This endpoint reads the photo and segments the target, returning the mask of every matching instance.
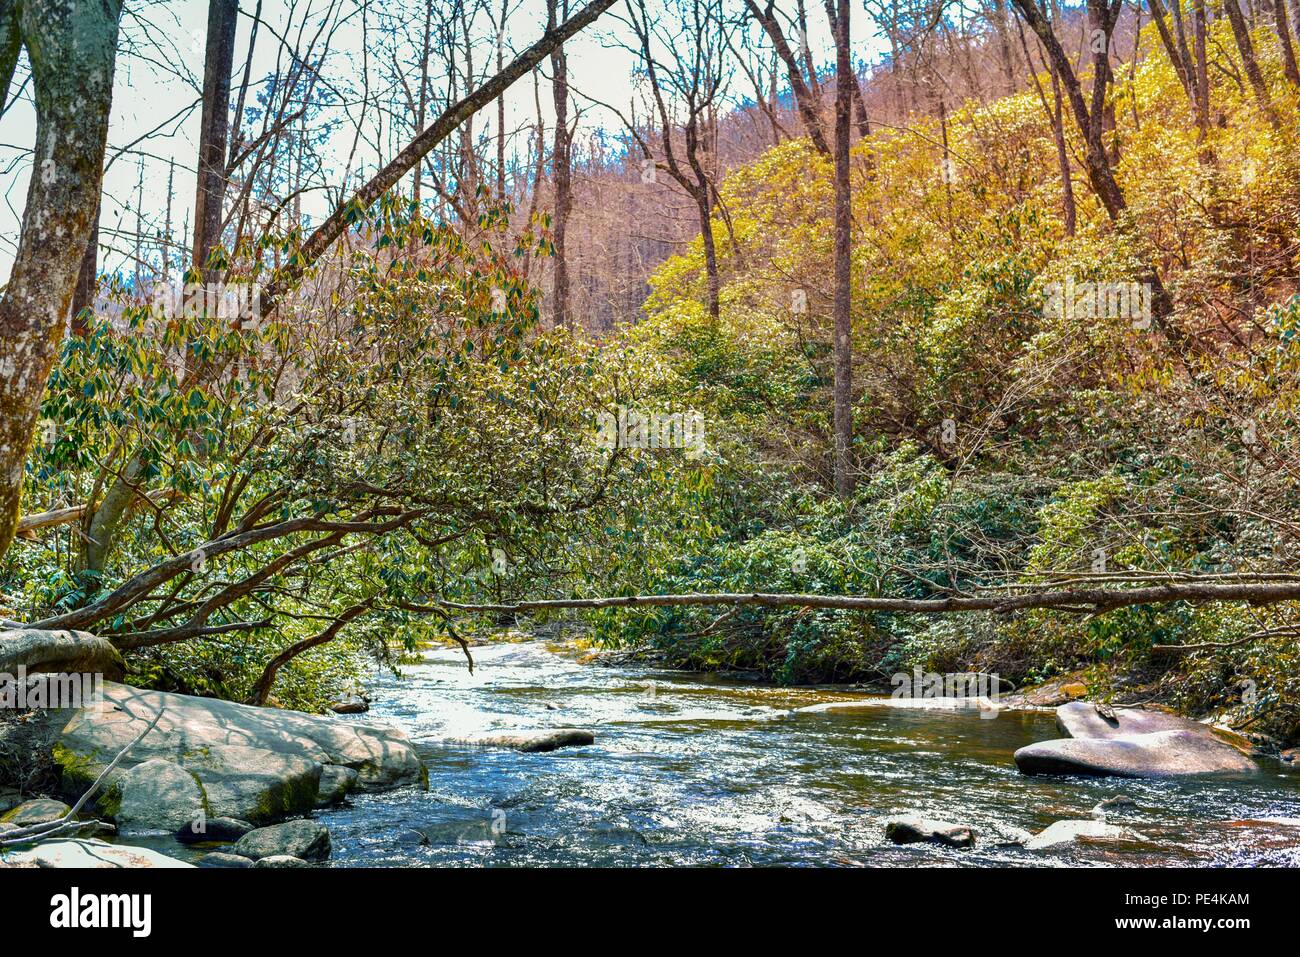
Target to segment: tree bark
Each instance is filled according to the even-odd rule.
[[[97,204],[92,220],[90,233],[79,268],[77,281],[70,309],[70,333],[75,336],[83,336],[87,330],[85,324],[80,318],[82,311],[93,306],[98,286],[98,258],[100,206]]]
[[[818,111],[815,95],[803,78],[803,71],[785,38],[782,30],[773,13],[773,2],[770,0],[766,8],[760,8],[755,0],[745,0],[746,6],[752,16],[763,28],[772,42],[779,57],[786,67],[788,77],[799,114],[806,132],[816,149],[823,154],[830,155],[831,150],[824,133]]]
[[[1266,82],[1259,67],[1249,29],[1237,0],[1224,0],[1223,8],[1229,21],[1236,45],[1243,62],[1243,68],[1260,108],[1275,128],[1280,126],[1280,122],[1274,110]]]
[[[833,315],[834,337],[834,482],[836,493],[842,498],[848,498],[853,492],[852,454],[853,429],[851,295],[851,214],[850,147],[852,93],[853,85],[847,81],[853,72],[850,54],[850,17],[849,0],[826,0],[827,13],[830,18],[836,46],[836,83],[834,149],[835,183],[834,292]]]
[[[14,263],[0,303],[0,461],[0,558],[12,542],[19,510],[25,460],[35,428],[46,383],[58,351],[100,195],[121,7],[119,0],[25,0],[17,12],[17,26],[27,47],[33,75],[37,122],[34,162]],[[0,4],[0,24],[13,22],[13,3]]]
[[[1300,87],[1300,68],[1297,64],[1289,21],[1288,0],[1274,0],[1275,7],[1274,12],[1275,24],[1282,54],[1285,76],[1295,86]],[[1297,0],[1290,0],[1291,5],[1295,4]]]
[[[231,82],[239,0],[209,0],[202,111],[198,155],[192,263],[196,269],[203,270],[212,249],[220,243],[227,169],[226,158],[228,141]]]
[[[569,312],[569,283],[566,244],[567,222],[571,204],[571,164],[568,123],[568,98],[567,62],[562,44],[558,44],[551,53],[553,103],[556,117],[553,152],[553,171],[555,187],[555,204],[552,238],[555,250],[554,278],[552,299],[553,319],[555,327],[568,327],[572,324]],[[567,1],[562,12],[557,9],[561,0],[547,0],[548,31],[554,30],[559,18],[567,16]]]

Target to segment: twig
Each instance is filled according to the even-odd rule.
[[[165,708],[160,710],[153,720],[127,745],[122,749],[97,777],[91,786],[68,812],[54,821],[37,824],[6,833],[0,840],[0,846],[23,843],[27,843],[49,837],[69,829],[69,825],[78,824],[77,831],[84,827],[98,825],[105,826],[102,821],[80,822],[73,820],[90,798],[95,795],[105,780],[124,758],[159,722],[165,712]]]

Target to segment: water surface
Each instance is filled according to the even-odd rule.
[[[402,677],[375,675],[372,719],[396,724],[412,735],[429,769],[429,789],[358,795],[345,807],[318,813],[333,836],[333,866],[775,866],[1281,865],[1300,865],[1300,828],[1273,821],[1300,818],[1300,775],[1272,767],[1249,779],[1164,781],[1023,777],[1011,757],[1020,745],[1058,736],[1051,713],[1005,712],[986,720],[974,713],[882,708],[790,715],[791,708],[859,696],[847,692],[762,686],[704,675],[582,664],[562,650],[535,641],[477,648],[472,677],[459,650],[430,651],[420,664],[403,666]],[[1099,800],[1122,792],[1139,804],[1108,819],[1139,831],[1147,840],[1121,844],[1068,845],[1035,852],[1008,843],[1021,831],[1038,832],[1056,820],[1086,818]],[[445,745],[441,739],[484,731],[568,725],[590,728],[596,745],[541,754]],[[975,851],[892,845],[883,840],[883,820],[906,812],[971,825],[980,837]]]

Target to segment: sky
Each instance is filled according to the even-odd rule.
[[[143,219],[146,234],[156,235],[163,230],[171,166],[172,237],[182,244],[193,207],[194,166],[200,120],[199,95],[205,47],[207,0],[128,0],[123,18],[107,153],[101,231],[100,270],[130,273],[137,219]],[[314,24],[333,4],[339,11],[324,74],[341,90],[354,89],[346,108],[331,111],[341,122],[321,147],[325,157],[325,178],[334,193],[342,186],[348,156],[352,154],[353,180],[389,158],[401,144],[392,136],[376,137],[373,105],[368,112],[370,129],[354,148],[355,118],[360,112],[364,73],[369,72],[372,90],[379,89],[378,61],[384,46],[374,39],[380,22],[390,22],[405,7],[412,36],[422,29],[420,0],[261,0],[261,22],[253,62],[253,83],[273,72],[284,41],[292,43],[303,20]],[[567,46],[570,79],[587,128],[619,126],[609,112],[588,104],[580,93],[623,105],[634,94],[633,57],[618,45],[629,40],[629,30],[616,19],[624,8],[620,2]],[[16,247],[30,171],[30,149],[35,137],[35,114],[29,85],[0,119],[0,276],[7,277]],[[506,33],[507,50],[523,50],[541,36],[545,26],[545,0],[518,0]],[[532,81],[524,77],[507,94],[507,129],[531,122],[536,114]],[[236,47],[236,85],[245,58],[257,0],[242,0]],[[819,4],[812,2],[809,44],[821,60],[830,56],[829,34]],[[332,209],[332,198],[322,188],[304,197],[303,212],[306,220],[318,222]],[[542,109],[549,128],[553,116],[549,85],[542,86]],[[484,42],[480,55],[489,56],[491,27],[486,17],[479,17]],[[22,61],[9,95],[19,88],[28,71]],[[866,32],[860,7],[856,8],[855,37]],[[145,258],[158,259],[157,247],[144,250]],[[495,122],[495,109],[477,122]],[[543,61],[543,78],[550,79],[549,61]],[[739,0],[727,0],[729,9],[740,9]]]

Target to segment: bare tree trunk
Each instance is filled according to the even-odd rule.
[[[1077,213],[1072,181],[1071,165],[1065,138],[1061,84],[1059,75],[1054,65],[1051,69],[1051,77],[1053,92],[1053,130],[1058,162],[1062,183],[1062,197],[1064,230],[1067,237],[1074,237],[1077,226]]]
[[[231,79],[239,0],[209,0],[208,23],[198,164],[192,261],[195,268],[202,270],[213,247],[219,244],[226,182],[226,159],[229,122]]]
[[[571,166],[568,121],[568,98],[567,61],[561,43],[553,49],[550,56],[553,74],[552,85],[556,124],[554,132],[553,166],[555,185],[555,207],[552,237],[555,250],[555,259],[553,293],[553,320],[556,327],[568,327],[572,324],[569,312],[569,282],[566,243],[567,222],[571,201]],[[548,30],[553,29],[560,18],[557,9],[560,0],[547,0]],[[562,16],[567,18],[567,0]]]
[[[835,182],[834,296],[833,313],[834,337],[834,481],[836,493],[843,498],[851,496],[854,486],[851,456],[853,433],[851,294],[851,254],[850,117],[853,84],[846,82],[853,72],[850,54],[850,0],[825,0],[836,44],[836,84],[834,150]]]
[[[419,87],[417,100],[416,133],[422,130],[424,125],[428,99],[429,73],[428,69],[431,40],[432,0],[426,0],[426,6],[422,45]],[[416,164],[412,176],[412,201],[418,211],[421,201],[422,164]]]
[[[1278,127],[1280,122],[1274,110],[1266,82],[1258,64],[1247,24],[1237,0],[1224,0],[1224,10],[1230,24],[1236,45],[1243,61],[1243,67],[1259,105],[1274,127]]]
[[[36,169],[30,180],[17,252],[0,304],[0,558],[11,544],[19,512],[25,460],[35,427],[46,383],[58,351],[100,196],[121,6],[119,0],[24,0],[20,8],[11,2],[0,2],[0,37],[18,30],[27,47],[33,77],[37,124],[34,155]],[[7,85],[12,72],[7,45],[0,55],[0,79]]]
[[[1151,11],[1161,42],[1187,96],[1194,109],[1197,99],[1190,59],[1186,54],[1185,38],[1182,27],[1180,0],[1174,0],[1176,38],[1165,19],[1167,13],[1161,0],[1150,0]]]
[[[769,0],[766,8],[760,8],[755,0],[745,0],[746,6],[752,16],[763,28],[772,42],[777,54],[785,65],[796,105],[806,132],[819,152],[829,155],[830,151],[818,113],[816,97],[803,78],[803,71],[794,54],[790,49],[782,30],[773,12],[773,0]]]
[[[1298,67],[1292,39],[1292,32],[1290,28],[1288,5],[1287,0],[1274,0],[1275,7],[1274,11],[1275,23],[1281,49],[1285,75],[1293,85],[1300,87],[1300,67]],[[1296,5],[1296,0],[1289,0],[1292,5]]]
[[[1207,14],[1204,0],[1192,0],[1193,18],[1193,41],[1195,48],[1195,71],[1197,95],[1197,119],[1199,134],[1199,139],[1203,142],[1208,133],[1209,124],[1210,90],[1208,76],[1207,31]]]

